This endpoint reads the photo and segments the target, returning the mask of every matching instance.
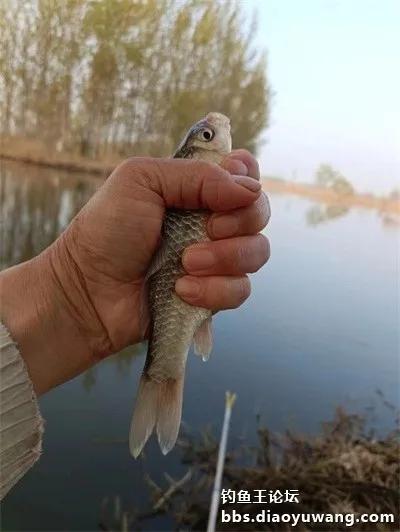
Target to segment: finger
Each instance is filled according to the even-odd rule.
[[[213,276],[201,278],[189,276],[185,276],[177,280],[175,287],[177,294],[189,304],[209,309],[215,311],[236,308],[242,304],[249,296],[251,291],[251,287],[249,279],[245,276],[236,277],[224,276]]]
[[[268,240],[264,235],[259,234],[253,236],[239,237],[223,240],[212,241],[193,245],[189,247],[184,251],[182,261],[185,270],[190,274],[202,276],[215,275],[241,275],[247,273],[253,273],[262,267],[268,259],[270,254],[269,244]]]
[[[191,209],[205,208],[214,211],[225,211],[250,205],[261,195],[261,186],[257,181],[246,176],[233,176],[218,165],[199,160],[140,158],[133,158],[125,162],[125,177],[128,186],[134,181],[136,186],[141,186],[144,199],[158,201],[168,207]]]
[[[256,159],[248,150],[242,149],[236,149],[229,154],[225,160],[234,161],[238,160],[247,167],[247,172],[242,175],[247,175],[258,180],[260,179],[260,173],[258,161]]]
[[[209,217],[207,224],[207,230],[210,238],[215,239],[229,238],[231,237],[255,234],[261,231],[268,223],[270,216],[270,207],[268,197],[263,193],[252,205],[231,211],[229,213],[213,214]]]
[[[230,174],[247,176],[248,174],[248,169],[247,167],[241,160],[233,158],[229,156],[222,161],[221,166],[223,168],[229,172]]]

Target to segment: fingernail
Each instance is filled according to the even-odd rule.
[[[184,277],[177,280],[175,286],[176,292],[180,295],[184,297],[197,297],[200,292],[200,285],[198,281],[194,278],[188,277]]]
[[[214,237],[219,238],[225,238],[233,236],[237,234],[239,230],[239,222],[236,216],[230,215],[218,215],[211,219],[211,231]]]
[[[207,269],[211,267],[215,264],[215,258],[213,254],[209,250],[198,247],[190,250],[186,251],[183,256],[183,264],[186,270],[194,272],[203,270]]]
[[[257,180],[253,178],[242,176],[234,176],[234,179],[236,183],[253,192],[258,192],[261,188],[261,183]]]

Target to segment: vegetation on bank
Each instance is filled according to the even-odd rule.
[[[392,214],[396,215],[400,215],[400,195],[398,191],[394,189],[388,196],[378,196],[371,194],[357,192],[351,182],[338,171],[328,164],[321,164],[315,172],[314,183],[299,183],[278,178],[268,178],[264,179],[265,189],[270,192],[291,194],[308,198],[327,205],[326,211],[321,213],[319,209],[311,211],[309,221],[313,224],[317,223],[321,219],[333,218],[342,215],[351,207],[359,207],[379,210],[380,212]]]
[[[100,159],[94,159],[70,153],[60,152],[47,146],[45,142],[38,139],[31,139],[17,135],[0,135],[0,159],[8,160],[74,172],[80,172],[107,177],[122,159],[121,157],[109,155]]]
[[[299,503],[282,502],[270,503],[239,502],[224,504],[223,508],[230,512],[234,509],[241,514],[247,513],[253,516],[265,509],[280,515],[290,513],[313,514],[317,513],[376,514],[393,514],[395,522],[373,523],[372,528],[377,531],[394,531],[400,528],[399,516],[400,448],[398,418],[393,432],[383,437],[371,430],[365,417],[348,413],[339,407],[332,421],[323,424],[321,433],[314,436],[302,436],[289,432],[278,437],[262,426],[258,430],[258,444],[254,447],[243,443],[228,453],[225,467],[223,487],[237,492],[244,490],[253,494],[255,490],[277,491],[298,490]],[[103,500],[99,527],[103,530],[136,530],[149,519],[163,514],[172,518],[179,530],[206,530],[211,493],[215,472],[218,443],[212,433],[207,432],[198,437],[187,435],[179,442],[182,455],[182,461],[188,468],[186,473],[177,481],[166,475],[166,488],[161,487],[148,477],[148,483],[152,496],[152,504],[146,509],[140,511],[133,506],[126,508],[122,506],[119,497]],[[293,530],[287,524],[267,523],[219,523],[218,530]],[[340,531],[349,529],[345,523],[308,524],[297,526],[298,530],[325,530]],[[350,529],[355,531],[371,530],[371,523],[357,523]],[[393,410],[393,406],[383,402]]]
[[[232,124],[234,143],[255,151],[260,133],[268,124],[270,90],[266,75],[266,55],[255,43],[255,18],[250,22],[239,0],[139,0],[135,1],[105,0],[34,0],[27,2],[4,0],[0,3],[0,32],[2,39],[0,50],[0,94],[1,134],[40,140],[48,152],[58,152],[61,158],[87,157],[96,159],[121,158],[131,154],[168,155],[189,125],[210,111],[219,111],[236,118]]]
[[[346,196],[347,195],[353,195],[355,192],[354,188],[350,181],[341,174],[338,170],[334,169],[331,165],[327,164],[321,164],[318,168],[315,173],[315,183],[320,186],[329,189],[334,192],[340,195]]]

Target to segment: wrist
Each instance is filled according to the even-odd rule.
[[[78,287],[74,285],[70,262],[63,256],[65,252],[62,237],[43,253],[31,260],[4,271],[0,275],[0,290],[1,318],[18,345],[21,355],[24,359],[36,393],[39,395],[78,374],[94,363],[95,348],[90,331],[84,328],[84,316],[81,323],[75,312],[81,303],[77,298]],[[63,258],[66,263],[62,265]]]

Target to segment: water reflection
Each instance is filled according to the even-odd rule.
[[[139,356],[145,354],[147,344],[145,343],[138,344],[129,346],[118,353],[104,360],[104,364],[112,364],[115,368],[118,375],[124,377],[129,375],[133,360]],[[99,368],[98,366],[94,366],[86,371],[83,376],[81,381],[84,389],[89,393],[96,386]]]
[[[351,207],[347,204],[336,203],[334,204],[325,204],[315,203],[305,213],[305,219],[308,226],[317,226],[324,223],[341,218],[348,214],[351,210]],[[376,213],[380,220],[384,229],[398,229],[400,225],[400,216],[396,213],[382,209],[380,210],[371,211]],[[287,205],[287,210],[289,210],[288,204]]]
[[[315,226],[333,219],[339,218],[345,215],[349,212],[349,207],[345,205],[338,204],[326,205],[322,205],[318,204],[312,206],[306,213],[306,218],[307,224],[311,226]]]
[[[223,414],[225,389],[239,393],[232,419],[230,441],[235,442],[245,434],[251,444],[256,430],[256,412],[271,431],[315,432],[339,403],[357,412],[369,404],[376,388],[380,388],[391,403],[398,404],[398,317],[398,230],[384,228],[379,211],[353,207],[347,214],[296,196],[273,194],[271,198],[273,216],[267,230],[273,249],[272,257],[267,267],[252,277],[253,295],[240,310],[219,313],[215,320],[215,345],[213,355],[206,366],[192,354],[188,361],[183,419],[195,432],[212,423],[219,428]],[[138,356],[146,346],[136,346],[102,362],[93,369],[45,395],[40,400],[42,415],[46,420],[45,451],[39,463],[7,499],[2,516],[7,530],[43,530],[58,530],[61,522],[65,530],[93,530],[97,527],[96,512],[107,495],[121,493],[121,505],[131,500],[137,508],[145,508],[148,501],[143,475],[145,469],[157,483],[165,471],[178,479],[182,474],[179,453],[162,456],[154,437],[146,448],[146,461],[135,461],[130,458],[126,440],[143,359]],[[39,252],[53,240],[102,181],[95,178],[21,165],[12,168],[7,164],[1,175],[5,251],[3,265],[10,265]],[[379,430],[392,429],[392,416],[379,412]],[[317,205],[309,215],[311,205]]]
[[[19,263],[28,260],[39,253],[54,241],[101,184],[101,179],[91,177],[87,175],[72,174],[57,170],[23,165],[15,163],[2,162],[0,175],[1,184],[2,240],[1,268],[5,268]],[[133,359],[145,351],[142,344],[129,347],[105,361],[105,364],[113,364],[119,376],[126,376],[129,372]],[[98,369],[94,367],[85,372],[81,381],[84,389],[89,393],[95,387],[98,379]]]
[[[398,229],[400,225],[400,216],[394,214],[388,213],[382,213],[381,216],[382,223],[384,228],[391,229]]]
[[[102,181],[79,175],[72,176],[60,171],[44,169],[37,167],[2,162],[0,171],[1,187],[2,241],[1,269],[27,260],[36,255],[56,239],[72,218],[86,202]]]

